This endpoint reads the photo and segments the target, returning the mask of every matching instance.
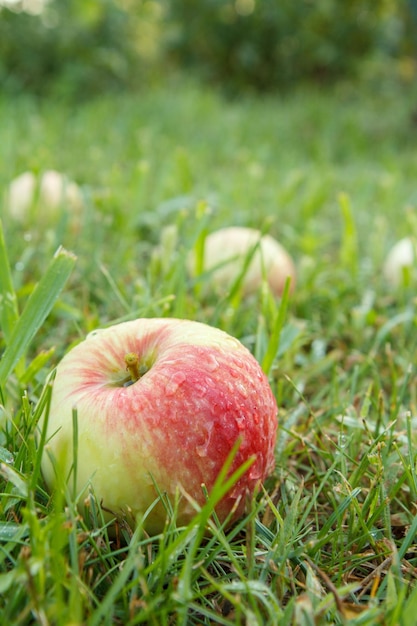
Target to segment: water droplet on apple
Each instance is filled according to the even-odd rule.
[[[249,470],[249,479],[253,481],[257,481],[261,479],[262,477],[262,470],[260,466],[260,464],[255,462],[251,467]]]
[[[204,383],[198,383],[194,385],[194,390],[197,396],[198,395],[199,397],[203,397],[207,394],[208,388]]]
[[[216,355],[210,354],[207,358],[207,366],[208,370],[212,372],[218,369],[219,368],[219,364],[215,356]]]
[[[86,340],[87,339],[89,339],[94,338],[103,332],[106,329],[96,329],[87,334]]]
[[[168,396],[173,396],[177,392],[179,388],[186,380],[186,375],[180,371],[173,374],[167,384],[166,383],[165,391]]]
[[[236,423],[239,430],[245,430],[246,418],[245,414],[241,413],[236,416]]]
[[[241,346],[240,342],[235,338],[230,336],[228,336],[225,338],[227,343],[236,348],[240,348]]]
[[[202,458],[208,456],[208,451],[210,443],[212,428],[213,430],[213,424],[211,424],[206,426],[203,430],[202,435],[202,443],[196,446],[196,452],[198,456]]]
[[[246,387],[241,383],[237,383],[236,385],[236,389],[241,396],[246,399],[248,396],[248,391]]]
[[[199,457],[202,458],[206,457],[208,454],[208,443],[205,443],[196,447],[196,452]]]

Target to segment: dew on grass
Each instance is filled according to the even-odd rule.
[[[346,447],[348,443],[348,440],[345,434],[339,434],[338,441],[339,447],[342,449],[346,448]]]

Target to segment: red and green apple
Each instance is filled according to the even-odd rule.
[[[267,378],[252,353],[235,338],[217,328],[194,321],[164,318],[153,318],[124,322],[92,333],[68,352],[57,366],[46,427],[47,441],[41,463],[47,485],[52,489],[63,479],[72,485],[71,469],[74,463],[72,411],[76,410],[78,428],[76,489],[81,501],[91,487],[103,506],[117,517],[125,515],[132,519],[145,514],[161,492],[173,501],[179,496],[177,524],[187,523],[195,513],[194,502],[201,506],[206,502],[202,484],[210,492],[221,470],[236,444],[240,442],[230,470],[234,470],[253,457],[253,463],[217,505],[216,512],[220,520],[235,519],[244,512],[246,500],[273,470],[277,422],[277,404]],[[166,518],[165,508],[159,503],[148,514],[145,525],[149,532],[158,532],[163,529]]]

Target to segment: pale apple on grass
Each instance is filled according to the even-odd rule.
[[[56,220],[62,207],[67,208],[70,219],[70,224],[74,227],[78,227],[81,217],[81,213],[84,203],[82,192],[79,186],[65,174],[55,170],[49,169],[38,175],[30,171],[22,173],[11,181],[6,192],[5,203],[9,214],[12,219],[28,226],[36,217],[36,223],[50,223],[51,219]]]
[[[204,244],[204,250],[201,270],[209,273],[209,286],[219,293],[228,292],[243,270],[241,289],[243,295],[247,296],[258,291],[265,279],[271,291],[276,296],[281,296],[288,278],[290,279],[290,287],[293,291],[296,280],[296,270],[294,262],[287,250],[273,237],[256,229],[240,226],[229,226],[210,233],[206,238]],[[189,264],[192,274],[196,273],[196,259],[191,258]],[[248,265],[245,271],[246,260]]]
[[[403,284],[407,274],[412,275],[416,264],[417,256],[417,243],[415,237],[411,236],[407,236],[397,241],[388,252],[383,268],[384,277],[391,286],[398,287]]]
[[[51,489],[64,479],[72,486],[71,468],[73,464],[73,412],[76,408],[78,428],[76,489],[82,501],[91,485],[98,500],[116,516],[126,515],[131,519],[146,513],[162,491],[174,502],[180,492],[177,524],[187,524],[196,512],[195,502],[201,507],[205,501],[204,487],[209,493],[235,445],[239,443],[230,471],[232,472],[253,457],[253,462],[216,507],[216,513],[221,521],[242,516],[247,499],[273,470],[277,420],[277,404],[267,379],[254,356],[239,341],[221,330],[195,321],[155,318],[129,321],[93,333],[66,354],[57,367],[47,424],[47,441],[42,462],[43,473],[47,484]],[[145,528],[152,533],[163,530],[167,513],[159,502],[146,517]]]

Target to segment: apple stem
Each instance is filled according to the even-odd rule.
[[[139,365],[139,358],[137,354],[133,353],[129,353],[125,355],[125,359],[126,367],[130,375],[132,383],[136,382],[141,376]]]

